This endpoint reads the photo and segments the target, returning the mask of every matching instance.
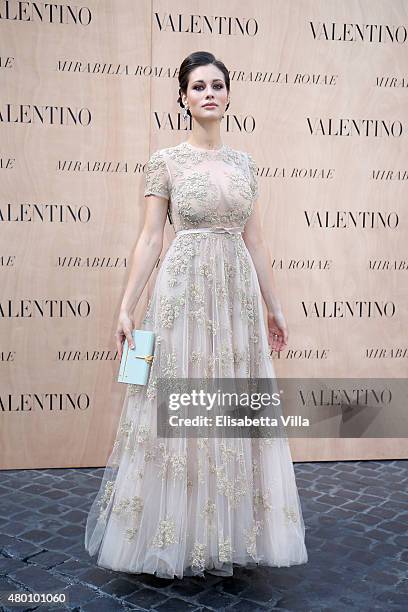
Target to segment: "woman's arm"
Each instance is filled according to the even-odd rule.
[[[244,229],[243,236],[247,248],[250,253],[255,266],[263,298],[269,312],[274,313],[281,312],[281,305],[276,292],[270,257],[261,228],[258,207],[254,206],[252,213],[247,222]]]
[[[118,323],[115,335],[118,352],[120,358],[125,337],[126,337],[131,348],[133,343],[131,334],[133,327],[133,312],[147,283],[160,255],[163,244],[163,235],[167,213],[166,198],[150,194],[146,203],[146,211],[144,225],[133,252],[131,267],[127,284],[121,303]]]
[[[267,318],[269,341],[272,350],[280,351],[288,344],[289,332],[276,292],[269,253],[264,238],[260,223],[258,208],[259,207],[255,206],[244,228],[243,237],[244,241],[253,261],[257,274],[261,292],[267,307]]]

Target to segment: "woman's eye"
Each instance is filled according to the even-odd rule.
[[[223,88],[223,85],[221,84],[216,84],[215,87],[221,89]],[[199,86],[195,86],[194,89],[198,89],[202,87],[201,85]]]

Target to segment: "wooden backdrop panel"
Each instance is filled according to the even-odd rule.
[[[261,219],[273,262],[276,283],[290,330],[289,347],[273,360],[279,377],[402,378],[407,376],[406,339],[407,310],[405,197],[407,180],[374,180],[373,170],[404,170],[408,116],[403,87],[378,86],[380,77],[405,77],[407,42],[340,41],[343,24],[379,24],[402,27],[407,23],[407,3],[372,1],[324,1],[224,2],[222,12],[226,20],[220,33],[206,24],[218,25],[219,2],[107,1],[87,3],[90,19],[64,17],[64,23],[37,18],[28,8],[29,20],[16,18],[19,2],[10,2],[0,13],[0,33],[3,43],[0,60],[1,102],[0,204],[2,237],[1,294],[1,389],[0,468],[103,466],[114,439],[125,391],[116,381],[118,363],[113,336],[132,252],[144,222],[143,167],[153,151],[187,140],[190,128],[183,123],[178,98],[177,70],[183,58],[195,50],[209,50],[224,61],[231,74],[231,103],[221,126],[223,142],[254,155],[258,165]],[[289,439],[294,460],[407,458],[407,439]],[[400,221],[395,228],[320,227],[316,216],[333,218],[337,211],[395,213]],[[359,301],[395,303],[393,317],[313,316],[314,307]],[[327,134],[330,118],[335,132],[340,120],[400,121],[405,131],[400,137]],[[155,269],[135,312],[136,327],[140,322],[157,274]],[[370,270],[371,260],[404,262],[400,270]],[[49,313],[48,301],[56,299],[56,307],[71,305],[78,312]],[[166,225],[164,255],[174,234],[173,227]],[[50,204],[68,217],[62,221],[49,215]],[[371,349],[386,349],[386,357],[370,357]],[[390,357],[391,350],[401,349],[402,357]],[[41,317],[35,300],[46,309]],[[46,107],[57,107],[53,119]]]

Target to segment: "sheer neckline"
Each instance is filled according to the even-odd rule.
[[[191,148],[197,151],[200,151],[206,153],[216,153],[221,151],[227,147],[223,144],[222,146],[216,149],[206,149],[198,147],[195,146],[186,141],[184,141],[180,144]]]

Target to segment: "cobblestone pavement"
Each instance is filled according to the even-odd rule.
[[[288,568],[235,568],[233,579],[213,576],[166,580],[148,574],[134,575],[98,568],[83,547],[84,529],[87,512],[100,483],[103,469],[6,470],[0,472],[0,591],[32,592],[58,590],[67,595],[70,604],[65,607],[46,605],[4,606],[3,610],[56,610],[67,609],[88,612],[115,612],[119,610],[153,610],[164,612],[227,610],[233,612],[274,610],[334,611],[408,610],[408,461],[370,461],[303,463],[294,464],[304,514],[309,563]]]

